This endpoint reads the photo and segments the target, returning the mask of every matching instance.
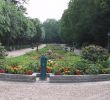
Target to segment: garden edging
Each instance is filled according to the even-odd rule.
[[[74,83],[77,82],[75,83],[82,82],[91,82],[104,81],[110,81],[110,74],[99,74],[97,75],[50,75],[50,83]]]
[[[4,73],[0,73],[0,80],[9,81],[13,81],[26,82],[35,82],[36,80],[36,75],[34,74],[30,75],[18,74],[10,74]]]

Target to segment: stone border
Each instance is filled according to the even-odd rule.
[[[52,76],[52,73],[47,73],[46,76],[49,77],[50,77],[51,74]],[[36,73],[36,77],[40,77],[40,73]]]
[[[12,81],[25,82],[35,82],[36,80],[36,75],[34,74],[30,75],[18,74],[10,74],[4,73],[0,73],[0,80],[7,81]]]
[[[110,74],[100,74],[96,75],[66,75],[68,76],[64,75],[50,75],[50,83],[74,83],[77,82],[75,83],[84,82],[91,82],[104,81],[110,81]]]

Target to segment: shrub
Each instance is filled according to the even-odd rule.
[[[5,49],[3,45],[2,47],[0,42],[0,59],[4,59],[7,54],[6,55],[6,50]]]
[[[108,59],[109,55],[106,49],[103,48],[99,46],[91,45],[89,46],[88,46],[82,49],[81,56],[82,58],[93,62],[94,63],[105,61]]]
[[[105,68],[110,68],[110,60],[106,60],[108,61],[101,62],[101,65]]]
[[[110,68],[105,68],[103,69],[102,70],[102,74],[110,74]]]
[[[101,66],[97,64],[90,64],[88,68],[87,68],[85,72],[87,73],[85,74],[97,74],[101,73]]]
[[[81,74],[84,74],[86,69],[88,68],[89,64],[86,60],[80,60],[82,61],[78,61],[74,63],[75,70],[76,69],[81,71]]]
[[[6,51],[4,47],[3,46],[2,47],[0,42],[0,44],[0,66],[3,66],[5,60],[4,59],[7,54],[6,55]]]

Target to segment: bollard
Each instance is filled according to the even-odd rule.
[[[47,60],[48,60],[47,56],[43,55],[42,55],[40,60],[41,66],[41,71],[40,78],[41,80],[45,80],[46,78],[46,70]]]

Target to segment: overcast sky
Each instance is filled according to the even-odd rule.
[[[45,21],[47,18],[52,18],[57,19],[57,20],[61,18],[62,15],[64,10],[67,9],[68,4],[70,0],[30,0],[26,6],[28,15],[29,17],[36,18],[40,19],[41,22]]]

